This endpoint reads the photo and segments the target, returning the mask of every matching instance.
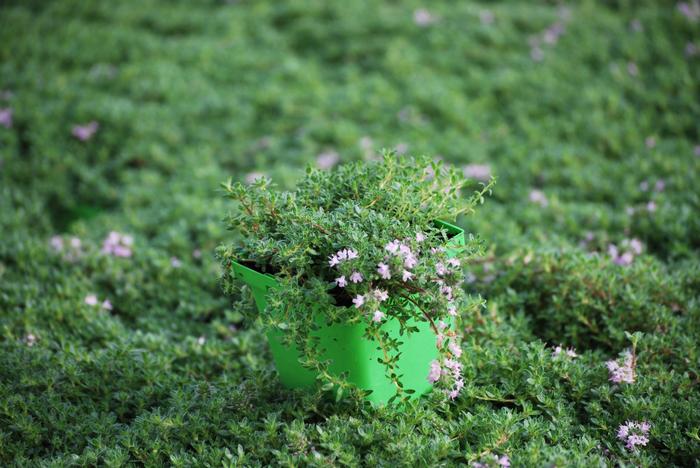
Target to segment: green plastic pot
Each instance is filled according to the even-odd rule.
[[[330,361],[329,371],[335,375],[345,374],[348,382],[370,392],[366,399],[375,404],[385,404],[395,393],[394,384],[385,376],[385,368],[378,360],[382,355],[377,342],[364,338],[365,324],[325,324],[322,315],[318,314],[315,320],[322,326],[316,333],[320,341],[321,359]],[[431,362],[438,358],[435,335],[426,321],[412,321],[408,325],[415,325],[419,331],[401,336],[400,355],[398,366],[404,388],[415,390],[411,397],[421,396],[433,387],[427,379]],[[284,346],[282,339],[283,330],[272,330],[267,333],[270,349],[281,381],[287,388],[307,388],[313,386],[317,380],[317,374],[300,364],[300,353],[295,346]],[[267,289],[279,287],[278,282],[274,276],[256,271],[237,262],[232,262],[233,276],[243,281],[251,288],[258,310],[262,312],[267,304]],[[447,231],[450,236],[447,246],[449,256],[449,246],[465,245],[464,231],[458,227],[443,221],[436,221],[437,225]],[[382,327],[394,338],[398,338],[400,326],[397,320],[389,318]]]

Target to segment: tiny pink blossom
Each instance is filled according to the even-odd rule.
[[[380,322],[384,319],[385,315],[384,313],[378,310],[377,310],[373,313],[373,318],[371,319],[375,322]]]
[[[354,283],[359,283],[363,281],[363,277],[362,276],[359,272],[355,271],[351,274],[350,279],[350,281]]]
[[[390,242],[385,245],[385,249],[391,253],[395,255],[399,252],[400,242],[397,240],[395,240]]]
[[[649,189],[649,185],[648,181],[644,180],[639,185],[639,189],[642,191],[646,191]]]
[[[657,180],[655,184],[655,189],[657,192],[661,192],[665,190],[666,185],[664,180],[662,179],[658,180]]]
[[[106,310],[110,311],[114,308],[113,307],[111,303],[108,299],[105,299],[102,303],[101,307]]]
[[[448,346],[448,347],[451,353],[457,358],[461,357],[462,353],[463,352],[461,348],[456,342],[452,341],[451,340]]]
[[[405,270],[403,270],[402,281],[407,281],[411,280],[414,275],[414,274],[409,271]]]
[[[653,201],[649,201],[646,206],[647,211],[651,213],[656,211],[657,207],[657,204]]]
[[[182,266],[182,262],[176,257],[174,257],[174,256],[170,258],[170,263],[173,268],[179,268]]]
[[[635,364],[633,355],[628,351],[624,353],[624,361],[622,365],[616,360],[610,360],[606,362],[606,366],[609,372],[609,380],[615,383],[628,383],[630,384],[635,382]]]
[[[417,259],[414,255],[410,254],[405,257],[404,262],[404,266],[409,269],[414,268],[417,264]]]
[[[35,335],[31,333],[30,333],[25,336],[24,341],[27,346],[31,347],[36,343],[37,339]]]
[[[630,265],[633,261],[634,258],[632,253],[630,252],[624,252],[623,254],[618,257],[614,260],[615,263],[622,266],[626,266]]]
[[[447,263],[453,267],[458,268],[462,265],[461,264],[459,260],[455,258],[448,259]]]
[[[85,297],[84,302],[86,305],[93,306],[97,305],[98,301],[97,296],[93,294],[90,294]]]
[[[327,170],[333,168],[341,160],[339,155],[336,151],[330,150],[321,153],[316,157],[316,163],[319,168],[323,170]]]
[[[421,27],[425,27],[429,26],[434,23],[436,19],[426,8],[421,8],[414,11],[413,18],[415,24]]]
[[[335,255],[331,255],[333,256],[329,257],[329,261],[328,262],[330,267],[333,267],[339,264],[340,262],[337,256]]]
[[[356,308],[359,308],[364,304],[365,300],[364,296],[362,295],[357,295],[352,301]]]
[[[61,251],[63,248],[63,239],[59,236],[52,236],[50,240],[50,244],[52,248],[56,251]]]
[[[347,260],[357,259],[358,257],[358,252],[355,250],[351,249],[347,249]]]
[[[390,279],[391,275],[390,270],[388,265],[383,263],[379,263],[378,266],[377,271],[382,278],[385,279]]]
[[[435,266],[435,269],[438,276],[442,276],[448,273],[447,269],[443,263],[442,262],[438,262]]]
[[[387,291],[378,289],[377,289],[375,290],[374,291],[374,296],[379,302],[383,302],[387,300],[389,296]]]
[[[448,326],[448,324],[442,320],[440,320],[437,325],[438,330],[441,332],[445,330]]]
[[[200,249],[194,249],[192,253],[193,258],[198,259],[200,259],[202,255],[202,253]]]
[[[650,136],[645,139],[645,144],[647,147],[648,148],[654,148],[656,145],[656,141],[655,137],[651,136]]]
[[[440,292],[446,296],[448,300],[452,300],[452,292],[453,292],[451,287],[446,285],[444,285],[440,287]]]
[[[335,281],[338,287],[343,288],[347,285],[347,282],[345,276],[341,276],[337,278],[336,277]]]
[[[344,249],[337,252],[336,255],[339,261],[342,261],[340,262],[347,260],[348,256],[348,253],[346,249]]]
[[[642,242],[638,239],[636,238],[632,238],[634,239],[629,240],[629,245],[630,247],[636,255],[638,255],[642,253],[643,246]]]
[[[433,360],[430,365],[430,370],[428,376],[428,381],[432,383],[433,383],[437,382],[440,378],[442,371],[439,361],[435,360]]]
[[[92,138],[99,128],[99,124],[95,121],[92,121],[87,124],[83,125],[75,125],[72,130],[72,135],[76,138],[81,141],[86,141]]]
[[[544,54],[543,50],[539,47],[532,47],[530,53],[530,55],[531,59],[535,62],[541,62],[544,58]]]
[[[447,310],[449,315],[454,317],[457,316],[457,310],[455,305],[454,304],[450,304]]]
[[[1,125],[8,129],[12,127],[13,118],[13,112],[11,108],[0,108],[0,125]]]
[[[426,239],[425,235],[421,232],[417,232],[415,238],[416,238],[416,242],[418,242],[418,243],[422,242]]]
[[[548,204],[548,200],[545,194],[541,190],[533,189],[529,194],[529,198],[530,202],[537,204],[545,208]]]
[[[628,62],[627,67],[628,74],[631,76],[637,76],[639,72],[638,66],[633,62]]]
[[[81,241],[79,238],[75,237],[71,237],[70,242],[71,247],[74,249],[79,249],[81,246]]]

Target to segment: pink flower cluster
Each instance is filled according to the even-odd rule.
[[[635,372],[636,364],[636,356],[628,350],[623,353],[623,359],[621,364],[618,360],[610,360],[606,362],[606,366],[609,372],[609,381],[616,383],[634,383],[636,376]]]
[[[635,450],[639,446],[646,446],[649,441],[648,434],[652,425],[645,421],[641,422],[628,421],[620,426],[617,433],[617,438],[624,442],[627,449],[630,450]]]
[[[431,361],[429,372],[427,378],[429,382],[434,383],[438,382],[443,376],[448,377],[453,382],[453,386],[447,393],[450,399],[455,399],[464,387],[464,381],[462,377],[462,366],[460,362],[455,359],[449,358],[445,358],[442,362],[435,360]]]
[[[610,244],[608,247],[608,253],[612,261],[617,265],[626,266],[630,265],[633,261],[635,256],[641,254],[643,249],[643,245],[639,239],[634,238],[623,240],[619,248],[614,244]]]
[[[71,262],[75,261],[82,255],[81,244],[82,246],[81,240],[77,237],[71,237],[66,244],[65,240],[60,236],[56,235],[51,237],[49,243],[55,252],[62,253],[65,260]]]
[[[570,358],[574,358],[578,357],[578,356],[573,347],[567,348],[565,351],[561,345],[557,345],[554,349],[552,353],[552,357],[555,358],[566,356]]]
[[[106,239],[104,240],[101,252],[104,254],[127,258],[132,256],[133,237],[130,235],[126,235],[113,231],[108,234]]]
[[[100,302],[95,294],[90,294],[85,297],[84,302],[86,305],[93,306],[97,306]],[[111,302],[106,298],[100,305],[101,308],[105,310],[112,310],[113,308]]]
[[[92,138],[99,128],[99,124],[95,121],[92,121],[84,125],[77,125],[73,126],[72,131],[72,135],[76,138],[81,141],[86,141]]]

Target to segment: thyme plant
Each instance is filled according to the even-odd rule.
[[[473,183],[455,170],[428,158],[408,158],[385,152],[380,162],[346,164],[331,173],[309,167],[295,191],[277,191],[270,179],[262,178],[251,185],[224,183],[226,196],[235,201],[239,208],[228,218],[228,227],[240,234],[237,241],[221,247],[218,252],[225,269],[224,286],[228,292],[236,286],[230,272],[231,260],[247,264],[259,271],[274,274],[281,287],[269,291],[268,306],[259,317],[266,328],[283,330],[286,344],[295,344],[301,352],[304,367],[317,371],[325,389],[336,388],[338,398],[349,385],[344,379],[329,372],[314,331],[325,323],[366,323],[364,338],[377,342],[387,377],[396,386],[395,398],[407,399],[413,390],[403,387],[398,366],[400,339],[389,334],[383,325],[392,319],[399,323],[401,337],[417,332],[416,322],[428,322],[435,335],[440,358],[432,362],[425,376],[454,400],[463,386],[458,316],[480,305],[480,301],[465,294],[462,288],[464,262],[481,252],[481,242],[471,235],[464,246],[446,246],[450,234],[435,222],[473,213],[493,184],[481,184],[468,198],[461,193]]]

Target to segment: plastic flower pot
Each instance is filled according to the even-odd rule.
[[[321,349],[321,359],[330,361],[329,371],[335,375],[345,374],[347,381],[364,390],[371,391],[366,399],[375,404],[385,403],[396,394],[395,385],[385,376],[385,367],[378,360],[382,355],[377,342],[364,338],[365,324],[326,324],[321,313],[314,318],[321,328],[314,333],[318,336]],[[401,336],[400,355],[398,366],[404,388],[414,390],[410,397],[418,397],[433,388],[427,378],[431,362],[438,358],[435,335],[426,321],[414,321],[407,324],[417,326],[419,331]],[[318,375],[300,364],[300,353],[296,347],[283,344],[283,330],[272,330],[267,333],[270,349],[281,381],[287,388],[305,388],[313,386]],[[263,311],[267,304],[266,298],[268,289],[278,287],[278,281],[273,275],[261,273],[234,261],[232,267],[234,276],[243,281],[251,288],[258,310]],[[437,225],[447,231],[450,236],[447,246],[449,256],[449,246],[465,245],[464,231],[460,228],[442,221],[436,221]],[[393,338],[399,338],[399,322],[389,317],[382,326]]]

